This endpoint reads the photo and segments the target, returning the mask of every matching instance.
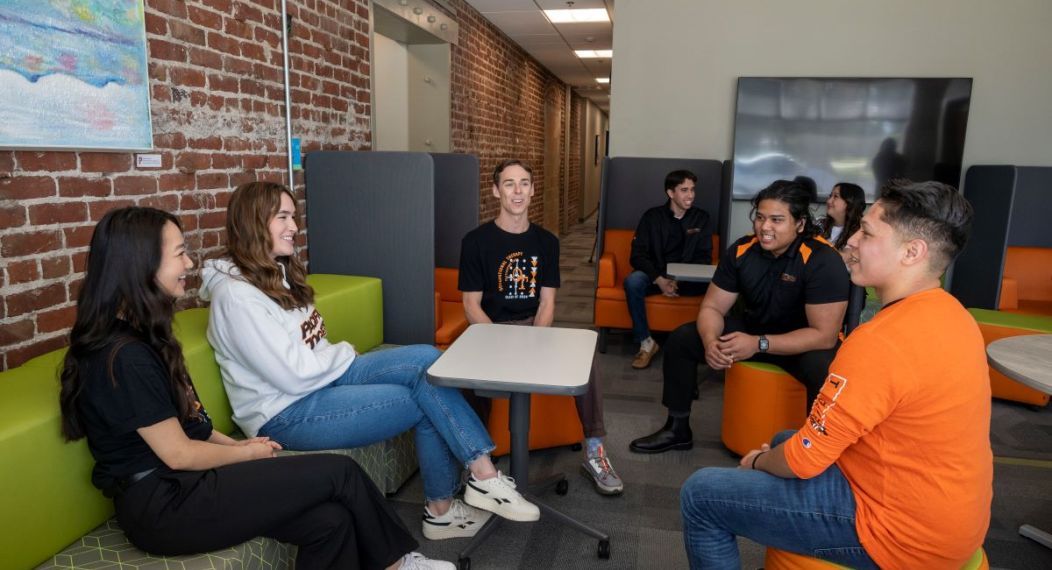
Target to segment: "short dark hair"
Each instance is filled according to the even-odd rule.
[[[493,184],[499,186],[500,184],[500,175],[506,168],[517,165],[524,169],[530,176],[532,181],[532,168],[520,160],[516,159],[507,159],[498,163],[493,173]]]
[[[883,221],[889,224],[905,239],[923,239],[928,243],[929,251],[933,252],[931,267],[941,272],[945,270],[966,244],[970,232],[973,216],[972,206],[955,188],[947,184],[934,181],[916,182],[906,179],[894,179],[882,187],[878,200],[883,208]]]
[[[750,213],[750,220],[754,217],[760,202],[771,199],[781,201],[789,207],[790,214],[795,221],[804,221],[804,227],[801,233],[802,237],[812,237],[819,234],[819,229],[812,216],[810,206],[812,191],[806,184],[796,180],[790,181],[779,178],[757,193],[752,200],[752,209]]]
[[[666,191],[674,189],[688,179],[697,184],[697,176],[692,172],[688,170],[676,170],[667,174],[665,181],[664,188]]]

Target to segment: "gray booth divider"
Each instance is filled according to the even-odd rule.
[[[1007,246],[1052,247],[1052,238],[1046,226],[1052,192],[1052,167],[1024,167],[1009,165],[976,165],[969,168],[966,174],[963,192],[976,213],[968,242],[954,264],[952,273],[951,292],[965,307],[997,309]]]
[[[429,154],[409,152],[354,152],[320,151],[309,154],[305,162],[310,272],[380,277],[383,281],[384,342],[398,344],[432,344],[434,340],[435,178],[434,160]]]
[[[457,268],[459,264],[461,240],[466,234],[477,227],[479,223],[479,160],[474,155],[446,153],[431,153],[434,164],[435,228],[435,267]]]

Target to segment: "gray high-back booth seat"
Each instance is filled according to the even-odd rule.
[[[435,250],[435,267],[458,268],[459,262],[461,241],[466,234],[477,227],[479,223],[479,209],[480,167],[478,158],[472,155],[445,153],[431,153],[434,166]]]
[[[663,204],[667,199],[664,189],[665,176],[671,171],[682,169],[692,171],[698,178],[694,205],[706,211],[715,219],[722,248],[727,244],[727,209],[730,203],[727,193],[728,189],[723,183],[723,162],[718,160],[674,158],[613,157],[604,159],[601,186],[598,229],[597,260],[602,254],[605,229],[635,229],[643,213],[649,208]]]
[[[971,234],[965,247],[954,264],[950,291],[966,307],[990,309],[998,309],[1006,251],[1007,247],[1037,247],[1052,248],[1052,236],[1047,225],[1052,206],[1052,167],[1025,167],[1009,165],[977,165],[969,167],[962,192],[975,211]]]
[[[351,152],[321,151],[308,154],[305,165],[308,241],[311,272],[379,277],[383,283],[384,342],[398,344],[432,344],[434,339],[435,181],[434,159],[427,153],[401,152]]]

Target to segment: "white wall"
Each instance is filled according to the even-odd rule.
[[[409,149],[409,93],[408,76],[409,59],[406,45],[378,33],[373,33],[373,76],[375,124],[373,148],[377,150],[403,151]]]
[[[601,186],[601,168],[606,149],[606,140],[605,133],[609,126],[608,118],[599,107],[589,100],[585,100],[584,125],[582,136],[582,156],[583,176],[579,210],[579,216],[583,219],[591,215],[598,208]],[[596,145],[595,144],[596,136],[599,137],[598,166],[595,162]]]
[[[865,76],[970,77],[974,79],[964,157],[964,169],[973,164],[1052,165],[1052,1],[1046,0],[648,0],[617,0],[611,111],[611,155],[731,159],[736,82],[738,76]],[[732,211],[732,236],[749,231],[744,203],[736,202]]]

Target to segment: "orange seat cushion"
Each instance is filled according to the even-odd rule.
[[[830,562],[774,548],[770,547],[766,549],[764,570],[844,570],[846,567]],[[989,570],[989,563],[984,550],[980,547],[966,564],[960,570]]]
[[[529,449],[540,449],[570,445],[581,442],[584,438],[583,429],[578,416],[573,396],[531,394]],[[487,425],[488,430],[496,448],[491,455],[498,456],[510,453],[509,411],[509,399],[493,399]]]
[[[721,438],[727,448],[740,455],[744,455],[765,443],[769,443],[774,435],[783,430],[801,428],[806,418],[807,395],[803,385],[779,367],[768,364],[746,361],[735,363],[726,371],[723,404]]]
[[[1004,267],[1002,277],[1002,295],[999,305],[1010,311],[1026,314],[1039,314],[1052,315],[1052,248],[1038,247],[1022,247],[1012,246],[1006,248]]]
[[[445,348],[449,345],[465,331],[469,324],[462,306],[461,302],[447,302],[443,301],[439,303],[439,310],[441,314],[441,326],[435,331],[435,344],[441,348]]]
[[[996,398],[1041,406],[1047,405],[1051,396],[1009,378],[990,366],[989,371],[992,396]],[[979,327],[986,345],[1002,338],[1031,334],[1040,334],[1039,331],[1030,330],[979,322]]]

